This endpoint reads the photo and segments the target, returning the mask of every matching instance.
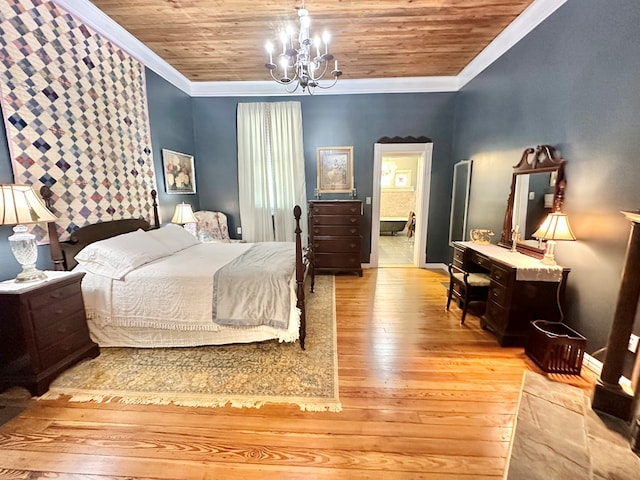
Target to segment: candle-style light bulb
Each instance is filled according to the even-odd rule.
[[[288,37],[287,39],[287,33],[284,31],[282,31],[280,35],[280,37],[283,49],[282,53],[284,54],[286,53]]]
[[[272,43],[271,42],[267,42],[265,46],[266,49],[269,55],[269,63],[272,64],[273,64],[273,50],[274,48]]]
[[[293,29],[289,24],[286,28],[286,34],[289,42],[288,44],[289,48],[293,48],[293,37],[294,33]]]
[[[322,39],[324,43],[325,47],[325,55],[328,54],[328,46],[330,39],[330,35],[329,33],[325,31],[323,34]]]
[[[316,49],[316,56],[318,57],[320,56],[320,52],[321,40],[318,36],[315,36],[314,39],[314,45]]]
[[[288,61],[286,57],[283,57],[280,62],[281,67],[283,68],[284,76],[283,78],[288,78]]]

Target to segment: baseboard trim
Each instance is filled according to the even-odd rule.
[[[583,365],[589,369],[599,377],[602,373],[603,363],[587,353],[585,353],[583,359]],[[631,380],[623,376],[621,376],[619,380],[619,384],[626,390],[632,390]]]

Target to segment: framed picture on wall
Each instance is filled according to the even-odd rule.
[[[353,172],[353,146],[345,146],[343,147],[319,147],[317,150],[317,191],[320,193],[351,193],[354,187]]]
[[[196,194],[194,156],[181,153],[165,149],[162,149],[163,170],[165,182],[165,186],[167,194]]]
[[[394,186],[397,188],[407,188],[411,186],[411,170],[397,170],[395,173],[395,179]]]

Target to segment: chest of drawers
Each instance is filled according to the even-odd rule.
[[[329,272],[354,272],[362,276],[361,260],[362,238],[361,230],[362,214],[362,202],[358,200],[321,200],[309,202],[308,214],[309,224],[309,243],[312,253],[312,265],[316,273]]]
[[[89,337],[80,283],[85,273],[64,273],[43,283],[39,283],[12,291],[4,291],[0,286],[0,390],[13,385],[25,386],[34,395],[41,395],[47,391],[50,383],[58,374],[81,359],[88,357],[96,357],[99,353],[99,348]]]

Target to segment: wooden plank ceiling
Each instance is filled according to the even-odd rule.
[[[328,30],[332,37],[330,48],[343,72],[343,79],[440,76],[455,76],[507,26],[531,4],[534,0],[306,0],[306,6],[312,19],[311,32],[312,36]],[[277,44],[279,30],[288,23],[298,31],[297,9],[302,6],[302,0],[92,0],[94,4],[176,69],[192,81],[264,81],[270,78],[264,66],[268,58],[264,48],[267,39]]]

